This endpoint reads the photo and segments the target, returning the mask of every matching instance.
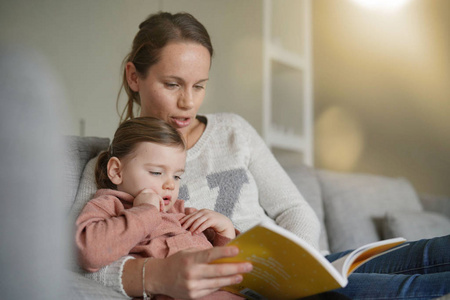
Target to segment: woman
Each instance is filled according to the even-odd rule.
[[[213,51],[207,30],[190,14],[176,14],[160,13],[150,17],[141,24],[130,53],[124,61],[123,86],[129,98],[122,119],[134,118],[134,104],[140,106],[140,116],[150,116],[165,120],[180,131],[187,142],[188,150],[186,172],[180,194],[188,206],[211,209],[224,214],[232,220],[237,229],[244,231],[260,220],[268,219],[293,232],[317,248],[320,229],[318,219],[253,128],[241,118],[232,114],[196,115],[204,98]],[[152,294],[163,294],[178,298],[198,298],[209,294],[224,286],[242,281],[242,273],[251,271],[252,266],[246,263],[239,264],[209,265],[208,262],[221,257],[234,256],[238,250],[231,247],[218,247],[203,251],[183,251],[164,259],[149,260],[142,275],[143,260],[126,257],[90,276],[131,296],[141,296],[144,290]],[[373,296],[378,292],[391,299],[406,279],[409,283],[411,276],[395,280],[395,276],[379,274],[362,274],[355,280],[350,280],[349,286],[340,292],[357,298],[362,292]],[[426,295],[449,293],[450,280],[448,263],[450,259],[449,253],[438,256],[446,267],[438,267],[432,280],[440,285]],[[378,287],[364,290],[358,286],[365,282],[383,284],[388,283],[394,285],[388,290],[380,291]],[[417,279],[414,288],[406,289],[406,296],[416,295],[415,288],[423,292],[421,279]],[[449,237],[436,242],[448,248]],[[399,262],[399,273],[410,266]],[[422,250],[424,245],[417,243],[414,255]],[[385,255],[384,263],[377,259],[379,265],[385,265],[389,261],[389,255]],[[85,187],[91,193],[95,191],[95,185],[92,179],[92,187]],[[342,254],[334,254],[329,260],[335,259]],[[86,193],[86,202],[92,194]],[[374,273],[383,272],[374,268]],[[146,283],[143,288],[143,274]],[[374,263],[366,268],[378,265]]]

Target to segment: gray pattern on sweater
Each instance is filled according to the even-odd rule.
[[[210,188],[219,188],[219,193],[215,205],[214,210],[225,215],[231,219],[233,212],[235,206],[238,201],[241,189],[244,184],[249,182],[248,178],[244,169],[236,169],[234,170],[229,170],[221,172],[208,175],[207,178],[208,184]]]
[[[218,212],[232,219],[234,209],[237,202],[238,202],[241,189],[244,184],[249,182],[245,169],[236,169],[234,170],[228,170],[221,172],[210,174],[206,176],[209,188],[211,189],[219,188],[218,196],[215,202],[214,211]],[[188,186],[184,185],[180,187],[179,198],[187,202],[186,206],[190,206],[189,200],[190,198]]]
[[[188,185],[182,185],[179,190],[179,194],[178,198],[183,200],[185,201],[189,201],[190,197],[189,194],[189,190],[187,186]]]

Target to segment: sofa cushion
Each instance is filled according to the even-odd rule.
[[[320,250],[326,254],[329,250],[327,233],[325,229],[323,205],[319,183],[314,170],[312,168],[305,165],[298,166],[285,166],[284,168],[298,189],[305,199],[311,206],[317,215],[321,224],[321,233],[319,243]]]
[[[356,248],[362,245],[382,239],[380,222],[388,211],[403,210],[420,212],[422,208],[419,198],[411,185],[407,180],[400,178],[393,178],[364,174],[349,174],[322,170],[318,170],[317,174],[321,187],[327,232],[329,239],[330,251],[337,252]]]
[[[438,195],[424,194],[420,194],[420,199],[423,207],[425,211],[437,212],[444,215],[448,218],[450,218],[450,197],[448,196]]]
[[[446,235],[450,233],[450,220],[445,216],[441,214],[433,212],[426,212],[394,211],[392,212],[388,212],[383,220],[383,238],[403,237],[411,241],[427,238],[431,238]]]
[[[68,213],[75,199],[82,174],[86,164],[89,160],[97,155],[101,151],[106,149],[109,145],[109,138],[90,137],[70,136],[66,136],[65,138],[67,157],[64,162],[64,178],[66,182],[66,188],[67,196],[65,205],[65,211]]]

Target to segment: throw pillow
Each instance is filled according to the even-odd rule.
[[[439,236],[448,235],[450,232],[450,220],[445,216],[441,214],[433,212],[426,212],[395,211],[387,213],[383,221],[383,238],[403,237],[410,241],[418,240],[426,238],[431,238]]]
[[[407,209],[411,211],[423,211],[419,198],[410,183],[405,179],[363,174],[350,174],[321,170],[317,172],[321,187],[325,216],[325,221],[331,252],[338,252],[356,248],[362,245],[382,239],[381,234],[381,228],[377,227],[376,219],[382,219],[388,211]]]

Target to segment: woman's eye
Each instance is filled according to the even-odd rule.
[[[176,83],[165,83],[166,87],[170,89],[173,89],[178,87],[179,85]]]
[[[193,87],[196,89],[199,90],[206,88],[205,87],[201,85],[197,85]]]

